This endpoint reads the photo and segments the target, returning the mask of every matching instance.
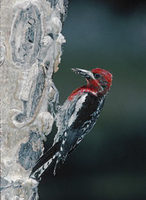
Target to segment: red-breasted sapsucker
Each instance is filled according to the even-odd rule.
[[[73,91],[64,104],[60,107],[56,116],[56,124],[58,128],[58,131],[54,139],[54,142],[52,146],[40,159],[36,165],[33,169],[30,177],[35,178],[39,178],[46,168],[51,164],[53,160],[55,161],[54,174],[56,173],[56,169],[59,164],[63,164],[68,155],[82,140],[86,134],[90,132],[93,127],[94,126],[103,106],[105,98],[111,86],[112,82],[112,74],[107,71],[103,69],[97,68],[90,71],[82,69],[77,68],[75,69],[71,69],[75,72],[79,74],[85,78],[87,82],[87,84]]]

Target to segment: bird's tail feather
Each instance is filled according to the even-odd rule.
[[[43,156],[39,159],[35,166],[34,166],[30,175],[30,177],[35,179],[39,179],[40,177],[52,162],[55,158],[56,159],[57,154],[58,156],[57,152],[59,151],[60,147],[60,142],[59,142],[55,144],[49,149],[49,150],[45,152]]]
[[[57,169],[59,169],[60,168],[63,163],[64,165],[64,163],[66,159],[67,155],[68,154],[64,155],[64,152],[57,152],[56,161],[54,168],[54,169],[53,173],[55,177]]]

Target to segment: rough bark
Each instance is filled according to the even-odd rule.
[[[60,63],[61,49],[61,45],[66,41],[61,33],[62,27],[62,23],[65,13],[65,4],[64,0],[30,0],[26,1],[22,0],[1,0],[1,21],[0,44],[1,50],[0,61],[1,79],[0,77],[1,92],[1,200],[38,200],[38,192],[37,190],[38,182],[29,178],[32,168],[38,159],[43,153],[43,141],[46,135],[50,133],[54,122],[53,109],[58,100],[58,92],[52,80],[52,74],[58,70],[58,64]],[[48,109],[50,105],[50,110]]]

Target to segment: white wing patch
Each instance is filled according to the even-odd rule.
[[[88,94],[85,94],[84,96],[83,94],[76,104],[75,110],[71,116],[68,122],[68,127],[70,127],[75,120],[76,120],[78,111],[81,109],[82,105],[85,101]]]

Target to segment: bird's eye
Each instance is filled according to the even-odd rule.
[[[99,74],[94,74],[94,77],[97,79],[101,77],[101,75]]]

